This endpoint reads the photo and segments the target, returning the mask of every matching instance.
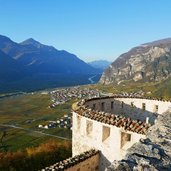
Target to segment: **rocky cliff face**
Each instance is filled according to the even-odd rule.
[[[129,149],[127,154],[123,160],[119,161],[114,161],[109,168],[106,169],[106,171],[145,171],[143,170],[150,171],[167,171],[171,170],[171,110],[165,113],[161,116],[159,116],[157,123],[153,126],[150,129],[147,135],[147,139],[143,140],[142,140],[134,145]]]
[[[169,39],[165,39],[145,44],[142,45],[134,48],[118,57],[106,70],[103,74],[100,80],[100,83],[105,84],[112,84],[110,83],[119,84],[125,81],[136,81],[134,82],[141,81],[145,82],[148,81],[159,81],[169,77],[171,73],[171,38],[167,38]]]

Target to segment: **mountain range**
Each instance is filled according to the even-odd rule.
[[[164,39],[155,41],[148,43],[143,44],[139,46],[133,48],[129,51],[119,56],[104,72],[101,77],[100,82],[101,83],[107,85],[124,84],[136,82],[158,82],[170,78],[171,72],[171,38],[166,38],[168,39]]]
[[[58,50],[52,46],[48,46],[41,43],[31,38],[24,41],[20,43],[16,43],[9,38],[5,36],[0,35],[0,83],[1,81],[0,91],[3,91],[4,88],[9,90],[12,89],[21,90],[34,89],[33,86],[29,87],[30,84],[34,84],[39,89],[54,86],[67,86],[81,84],[89,83],[87,78],[93,75],[100,74],[101,71],[95,68],[94,68],[78,58],[77,56],[68,52],[64,50]],[[44,87],[42,84],[43,81]]]
[[[113,85],[141,82],[158,82],[164,80],[170,79],[171,71],[171,38],[163,39],[140,45],[121,55],[112,63],[103,60],[86,63],[78,58],[77,56],[64,50],[58,50],[52,46],[45,45],[31,38],[19,43],[14,42],[8,37],[0,35],[0,92],[19,91],[30,91],[47,88],[78,85],[90,83],[89,78],[95,75],[96,82],[100,78],[100,83],[106,85],[112,84]],[[101,74],[103,70],[105,70],[102,75]]]

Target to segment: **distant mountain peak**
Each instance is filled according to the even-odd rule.
[[[22,45],[32,45],[38,48],[44,46],[44,45],[32,38],[30,38],[20,43]]]
[[[38,43],[36,42],[40,43],[39,42],[32,38],[28,38],[28,39],[24,41],[29,42],[33,43],[35,42]]]
[[[88,64],[95,68],[100,69],[103,71],[112,63],[106,60],[96,60],[94,61],[88,63]]]

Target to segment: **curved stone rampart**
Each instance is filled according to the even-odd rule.
[[[154,124],[157,117],[167,110],[171,105],[171,101],[161,101],[158,99],[149,99],[137,97],[123,96],[111,96],[107,97],[88,99],[80,101],[73,105],[73,128],[72,148],[73,156],[81,153],[92,148],[96,148],[101,152],[100,165],[100,171],[105,170],[105,167],[109,166],[111,162],[115,160],[119,160],[123,159],[128,150],[134,143],[138,142],[141,138],[145,138],[149,127]]]
[[[134,120],[138,120],[152,124],[154,124],[158,116],[159,115],[163,113],[170,107],[171,107],[171,102],[169,101],[161,101],[158,99],[142,98],[138,97],[126,96],[109,96],[111,97],[94,98],[85,100],[79,103],[78,102],[78,106],[82,106],[88,108],[86,109],[91,109],[97,111],[102,111],[106,113],[112,113],[110,114],[120,115],[124,117],[133,119]]]
[[[96,111],[92,111],[91,109],[88,109],[84,107],[79,107],[75,112],[79,115],[90,119],[93,120],[104,123],[110,125],[112,125],[118,127],[122,127],[124,130],[134,132],[141,134],[146,134],[147,131],[150,126],[150,124],[148,124],[139,120],[132,120],[131,118],[127,118],[120,115],[117,115],[109,113],[100,112]]]

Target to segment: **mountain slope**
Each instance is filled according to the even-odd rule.
[[[31,91],[41,89],[49,88],[53,87],[77,85],[90,83],[89,78],[99,73],[98,69],[92,67],[83,61],[79,59],[76,55],[70,53],[64,50],[58,50],[51,46],[44,45],[37,41],[31,38],[24,41],[20,43],[16,43],[7,37],[0,35],[0,50],[3,55],[1,55],[0,64],[1,69],[0,70],[0,82],[3,76],[3,86],[0,87],[0,92],[7,91],[27,91],[27,90]],[[6,61],[8,58],[8,62]]]
[[[144,82],[155,81],[160,81],[169,77],[171,72],[171,38],[167,38],[169,39],[165,39],[156,41],[149,43],[144,44],[140,46],[134,48],[118,57],[105,71],[102,76],[100,80],[100,83],[105,84],[119,84],[122,82],[130,82],[128,81],[135,82],[140,81]]]
[[[15,80],[16,79],[20,79],[22,75],[21,73],[22,67],[20,67],[16,61],[10,57],[0,50],[0,81],[1,83],[5,81]]]

